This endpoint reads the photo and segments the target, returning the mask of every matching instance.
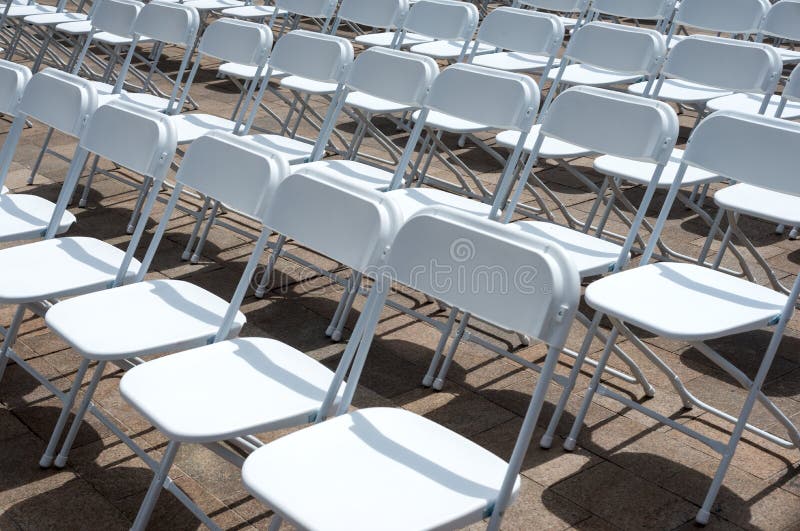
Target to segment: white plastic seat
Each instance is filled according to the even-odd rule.
[[[474,121],[465,119],[445,113],[433,110],[428,113],[425,122],[430,127],[436,129],[442,129],[454,133],[471,133],[489,130],[491,127],[486,124],[479,123]],[[420,111],[415,111],[412,117],[415,121],[420,117]]]
[[[770,324],[781,312],[788,297],[770,289],[724,273],[690,264],[670,263],[656,263],[637,268],[593,282],[585,291],[586,302],[598,310],[663,337],[687,341],[711,339],[761,328]]]
[[[592,155],[594,153],[585,148],[551,137],[545,137],[539,152],[541,157],[557,159],[573,158]],[[510,131],[499,132],[495,138],[498,145],[511,149],[516,146],[520,139],[521,133],[517,131]],[[536,124],[530,130],[524,145],[525,152],[530,152],[533,148],[539,137],[539,132],[541,129],[541,124]]]
[[[213,130],[224,131],[233,131],[236,125],[235,121],[208,114],[196,113],[185,113],[172,116],[172,121],[178,134],[179,143],[184,144],[192,142],[206,133]]]
[[[188,443],[208,443],[239,436],[276,430],[303,424],[315,415],[333,379],[333,372],[306,354],[276,340],[264,338],[239,338],[193,349],[154,360],[130,370],[120,382],[120,392],[148,421],[168,438]]]
[[[383,191],[389,189],[392,183],[394,174],[392,172],[375,167],[361,162],[349,160],[320,160],[320,161],[293,166],[292,170],[297,172],[308,171],[324,175],[334,175],[340,179],[345,180],[352,180],[356,185],[363,186]]]
[[[337,83],[321,81],[310,79],[299,76],[290,75],[280,80],[281,86],[291,90],[296,90],[308,94],[314,95],[333,94],[339,88]]]
[[[560,81],[569,85],[579,85],[604,86],[620,84],[629,84],[637,81],[643,77],[639,74],[627,74],[583,64],[573,64],[566,67],[561,76]],[[555,80],[559,73],[551,71],[547,77],[551,80]]]
[[[76,297],[59,303],[48,310],[45,319],[47,326],[86,358],[93,360],[117,360],[188,348],[207,342],[213,338],[222,322],[228,307],[228,302],[191,283],[177,280],[154,280],[141,282]],[[231,333],[234,337],[245,323],[245,316],[239,312],[235,317]]]
[[[417,53],[431,57],[438,60],[456,60],[461,57],[464,46],[464,41],[452,40],[437,40],[413,45],[408,50],[414,53]],[[485,44],[479,43],[475,53],[480,54],[494,51],[495,47]]]
[[[4,242],[24,240],[39,238],[44,234],[56,209],[56,205],[48,200],[40,197],[28,194],[1,194],[0,199],[0,242]],[[76,220],[70,212],[64,212],[58,224],[57,233],[62,233],[68,230]]]
[[[222,75],[247,80],[251,80],[255,78],[258,70],[257,66],[246,65],[235,63],[223,63],[219,68],[218,72]],[[275,78],[285,76],[286,74],[275,69],[271,70],[271,77]],[[260,75],[262,79],[267,73],[267,71],[262,69],[262,71]]]
[[[790,226],[800,226],[800,199],[795,196],[780,192],[759,187],[744,183],[740,183],[725,188],[716,192],[714,196],[714,201],[719,207],[762,219]]]
[[[10,18],[22,18],[33,15],[56,13],[56,6],[47,6],[36,4],[32,5],[12,5],[6,15]]]
[[[0,252],[0,267],[4,273],[0,277],[0,304],[21,304],[49,299],[57,299],[106,288],[115,278],[125,253],[116,247],[101,240],[84,237],[65,237],[39,241],[6,249]],[[133,259],[128,269],[125,279],[130,279],[138,272],[139,262]]]
[[[184,3],[193,7],[199,11],[222,10],[228,8],[236,8],[245,7],[245,2],[241,0],[188,0]]]
[[[345,102],[349,106],[358,108],[373,114],[387,114],[405,111],[412,109],[407,105],[402,104],[361,92],[355,91],[348,94]]]
[[[249,492],[293,524],[306,529],[415,529],[445,527],[457,528],[484,517],[487,501],[498,496],[508,466],[503,460],[469,440],[425,418],[407,411],[391,408],[371,408],[327,421],[278,440],[258,450],[247,459],[242,471],[242,479]],[[360,501],[356,507],[348,503],[355,494]],[[513,488],[515,496],[519,488],[518,479]]]
[[[24,22],[31,25],[49,26],[69,22],[84,21],[88,19],[88,15],[81,13],[62,12],[58,13],[53,13],[30,15],[23,18]]]
[[[694,104],[707,102],[713,99],[731,95],[732,91],[684,80],[676,79],[666,79],[661,86],[656,97],[665,101],[670,101],[678,103],[690,103]],[[649,84],[645,82],[641,82],[627,87],[631,93],[639,95],[646,95],[645,90]]]
[[[250,135],[249,138],[255,143],[268,149],[279,153],[286,159],[289,164],[298,164],[308,162],[312,155],[314,150],[314,144],[291,138],[278,135],[263,134],[265,135]]]
[[[741,112],[751,114],[758,114],[762,106],[763,99],[763,95],[742,93],[738,93],[714,99],[707,103],[708,110],[712,112],[720,110],[728,110]],[[789,100],[780,114],[779,118],[790,119],[794,119],[800,117],[800,103]],[[776,114],[781,102],[781,96],[772,96],[769,100],[768,104],[763,114],[767,116],[776,116]]]
[[[498,52],[474,57],[471,63],[476,65],[503,70],[517,72],[534,72],[543,70],[548,64],[549,58],[545,56],[515,52]],[[554,61],[552,66],[557,67],[560,62]]]
[[[245,6],[229,7],[222,10],[223,15],[239,18],[249,18],[260,19],[274,15],[276,10],[274,6],[260,5],[243,5]]]
[[[612,270],[618,261],[623,247],[615,243],[553,223],[536,221],[519,221],[511,224],[511,226],[525,232],[553,242],[561,247],[572,260],[582,278],[597,275],[605,274]]]
[[[386,32],[372,33],[356,36],[353,42],[368,47],[375,46],[386,47],[390,47],[395,38],[395,31],[390,31]],[[407,32],[401,45],[402,48],[407,48],[414,45],[432,41],[430,37],[412,32]]]
[[[437,205],[443,205],[481,217],[489,217],[492,206],[463,196],[432,188],[403,188],[386,192],[387,197],[403,214],[404,220],[409,218],[423,209]]]
[[[640,161],[608,155],[604,155],[595,159],[593,166],[596,171],[605,175],[622,179],[640,185],[645,185],[649,183],[655,169],[655,164],[648,162]],[[677,148],[672,150],[672,153],[660,176],[657,184],[659,188],[670,188],[680,168],[684,151]],[[720,181],[722,177],[697,167],[688,167],[682,180],[683,186],[687,187]]]

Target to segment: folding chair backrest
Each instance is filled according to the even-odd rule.
[[[337,4],[337,0],[276,0],[275,5],[277,10],[287,11],[288,13],[302,16],[327,19],[332,16]]]
[[[477,7],[470,2],[464,2],[456,0],[420,0],[411,7],[407,16],[404,26],[404,30],[437,39],[449,39],[464,40],[471,39],[478,24],[479,14]]]
[[[733,91],[758,92],[764,94],[772,92],[778,82],[783,66],[780,56],[773,46],[752,42],[718,37],[693,35],[677,42],[670,52],[662,69],[662,75]]]
[[[368,269],[376,265],[402,220],[401,215],[383,193],[367,188],[354,188],[352,182],[332,176],[318,175],[310,167],[285,178],[277,187],[264,223],[274,230],[357,271],[369,273]]]
[[[27,85],[19,106],[19,113],[35,119],[61,132],[74,137],[80,137],[89,117],[97,110],[97,97],[96,90],[89,81],[71,74],[51,68],[47,68],[31,77]]]
[[[132,37],[136,21],[140,12],[144,8],[144,3],[134,0],[99,0],[96,8],[91,18],[91,23],[94,30],[107,32],[124,37]]]
[[[524,53],[552,55],[558,50],[563,41],[565,32],[563,22],[555,15],[516,8],[498,7],[486,16],[480,26],[476,39],[482,43],[508,50]]]
[[[343,0],[337,13],[339,19],[374,28],[389,29],[399,27],[407,14],[409,7],[409,0]]]
[[[784,87],[781,96],[790,101],[800,101],[800,66],[796,66],[790,75]]]
[[[573,61],[617,72],[646,75],[655,73],[666,54],[666,47],[663,35],[653,30],[602,22],[592,22],[583,26],[574,32],[563,56]]]
[[[351,42],[344,38],[302,30],[296,30],[286,34],[277,41],[270,58],[269,67],[286,73],[319,81],[336,82],[343,80],[343,74],[353,61],[354,54]]]
[[[599,15],[605,15],[643,20],[661,20],[671,15],[674,8],[675,0],[593,0],[589,11]]]
[[[699,29],[734,34],[748,34],[757,32],[770,6],[769,0],[681,0],[673,21],[673,31],[679,26],[688,26]]]
[[[372,47],[362,52],[355,60],[348,75],[346,84],[349,89],[362,92],[371,96],[414,107],[422,106],[433,82],[439,73],[438,65],[432,58],[408,52],[379,47]]]
[[[281,178],[289,173],[289,167],[285,159],[274,152],[267,150],[250,139],[227,132],[212,131],[192,142],[189,147],[176,176],[176,181],[205,195],[214,198],[234,210],[263,221],[271,197]]]
[[[89,119],[86,130],[80,140],[80,145],[89,152],[97,154],[141,175],[160,180],[165,178],[172,162],[177,144],[177,134],[168,116],[162,113],[147,109],[125,100],[114,100],[108,104],[99,107]]]
[[[441,72],[433,83],[426,107],[453,116],[499,129],[509,129],[528,132],[535,119],[540,100],[540,93],[537,85],[529,76],[492,69],[469,64],[456,64],[448,67]]]
[[[193,46],[200,24],[200,17],[198,11],[189,5],[158,0],[154,0],[143,7],[137,18],[134,28],[135,34],[165,43],[184,46]]]
[[[538,9],[560,13],[570,13],[579,14],[583,12],[588,4],[590,0],[516,0],[512,5],[515,7],[525,6]]]
[[[668,104],[648,98],[587,86],[576,86],[568,89],[556,97],[542,123],[541,134],[580,146],[591,151],[659,164],[667,162],[678,137],[679,125],[676,114]]]
[[[28,83],[32,76],[30,69],[23,65],[4,60],[0,60],[0,113],[10,116],[16,116],[18,108]]]
[[[269,56],[272,46],[273,36],[268,27],[263,24],[231,18],[222,18],[210,24],[205,30],[198,46],[198,52],[203,55],[210,56],[223,61],[253,66],[257,66],[263,64]]]
[[[800,150],[800,124],[776,118],[731,111],[718,111],[704,119],[694,130],[684,154],[683,161],[690,165],[704,169],[738,182],[751,184],[794,195],[800,196],[800,181],[797,177],[797,154]]]
[[[761,34],[777,38],[786,39],[796,42],[800,40],[800,1],[796,0],[781,0],[771,6],[767,14],[761,29]]]
[[[516,331],[558,346],[563,344],[580,297],[580,282],[576,268],[561,247],[533,236],[524,234],[513,227],[443,206],[426,208],[405,222],[394,239],[385,262],[386,270],[396,281],[476,316],[501,328]]]

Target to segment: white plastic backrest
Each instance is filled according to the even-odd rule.
[[[497,47],[522,53],[543,54],[550,55],[556,51],[563,41],[565,32],[563,22],[555,15],[517,8],[499,7],[486,16],[480,26],[477,37],[478,41]]]
[[[669,77],[729,90],[766,93],[773,90],[783,68],[781,57],[774,47],[764,44],[718,37],[693,35],[677,42],[670,52],[662,69],[662,74]]]
[[[71,74],[51,68],[46,69],[32,76],[27,85],[19,106],[19,112],[35,119],[63,133],[76,137],[80,137],[88,119],[97,107],[97,94],[93,85],[87,80]]]
[[[494,128],[526,131],[530,128],[538,110],[540,95],[537,84],[529,76],[468,64],[454,64],[443,70],[435,80],[425,107],[450,115]]]
[[[511,224],[503,224],[443,206],[425,208],[405,222],[395,237],[387,257],[384,270],[398,282],[472,314],[501,328],[520,332],[548,343],[561,344],[568,329],[580,298],[580,280],[575,266],[559,245],[519,231]]]
[[[297,173],[290,175],[280,183],[275,192],[265,220],[265,225],[313,250],[365,274],[378,263],[385,249],[400,226],[402,216],[391,201],[382,193],[366,187],[361,188],[344,179],[317,173],[311,168],[306,168]]]
[[[272,47],[273,37],[271,30],[264,24],[230,18],[222,18],[210,24],[205,30],[198,47],[200,53],[225,61],[252,66],[257,66],[263,64],[269,56]]]
[[[800,124],[781,119],[732,111],[717,111],[704,119],[693,131],[683,157],[684,162],[738,182],[751,184],[794,195],[800,196],[800,181],[797,177],[797,155],[800,151]]]
[[[341,19],[369,27],[390,29],[398,27],[409,10],[409,0],[343,0],[339,8],[338,15]]]
[[[674,24],[690,26],[696,28],[727,33],[755,33],[761,24],[770,6],[769,0],[681,0],[674,18]]]
[[[796,66],[790,75],[782,91],[782,96],[788,100],[793,101],[800,101],[800,66]]]
[[[98,0],[100,2],[92,15],[91,19],[92,27],[97,30],[107,32],[124,37],[132,37],[135,23],[140,12],[145,4],[136,0]]]
[[[800,41],[800,1],[796,0],[782,0],[772,5],[767,13],[766,18],[762,26],[761,30],[764,34],[794,41]]]
[[[455,0],[420,0],[411,7],[404,25],[405,30],[437,39],[458,39],[462,40],[471,39],[478,24],[479,12],[475,5],[470,2]]]
[[[664,163],[668,160],[677,139],[679,130],[678,118],[674,110],[664,102],[630,94],[587,86],[576,86],[568,89],[555,98],[542,124],[541,134],[574,144],[595,152],[655,163]]]
[[[0,60],[0,113],[11,116],[15,116],[25,90],[28,83],[32,76],[30,69],[26,66],[9,61],[4,60]]]
[[[593,0],[591,6],[591,10],[600,14],[637,19],[652,20],[659,20],[672,14],[672,10],[676,0]]]
[[[134,33],[161,42],[185,46],[193,45],[200,25],[200,17],[198,11],[189,5],[159,0],[154,0],[144,6],[138,16],[134,28]]]
[[[562,13],[581,13],[588,3],[588,0],[519,0],[518,5],[525,6],[529,6],[538,9],[542,9],[548,11],[552,11]]]
[[[275,4],[276,8],[290,13],[308,17],[323,18],[327,18],[331,16],[337,4],[337,0],[276,0]]]
[[[666,45],[664,36],[653,30],[602,22],[593,22],[583,26],[574,32],[566,49],[564,56],[577,62],[622,73],[639,74],[644,75],[653,73],[666,55]]]
[[[81,146],[91,152],[101,156],[142,175],[158,179],[164,179],[174,157],[177,145],[177,135],[174,125],[168,115],[141,107],[132,102],[117,99],[98,108],[90,118],[80,141]]]
[[[286,73],[312,79],[317,81],[334,82],[340,81],[343,74],[353,61],[354,53],[351,42],[344,38],[302,30],[295,30],[281,37],[275,44],[269,63],[271,67]]]
[[[176,176],[177,181],[221,202],[230,208],[263,221],[274,191],[280,182],[289,172],[289,165],[281,155],[262,146],[247,138],[227,132],[212,131],[192,142],[189,147]]]
[[[355,60],[348,74],[347,85],[350,89],[363,92],[369,95],[405,105],[416,107],[422,106],[432,84],[439,73],[439,67],[432,58],[412,53],[380,47],[372,47],[362,52]]]

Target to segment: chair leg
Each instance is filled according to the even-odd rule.
[[[202,253],[209,234],[217,216],[220,205],[218,201],[214,201],[214,203],[211,212],[200,237],[198,241],[195,249],[191,257],[190,263],[195,264],[199,262]]]
[[[36,175],[38,171],[51,139],[54,132],[54,128],[49,128],[44,140],[41,150],[31,170],[31,173],[28,179],[27,184],[29,185],[33,184]]]
[[[335,341],[340,341],[349,315],[351,311],[356,297],[360,291],[361,281],[361,274],[357,273],[353,283],[353,287],[346,297],[344,306],[337,320],[336,326],[331,335],[331,338]]]
[[[453,306],[450,311],[444,330],[442,330],[440,338],[435,351],[423,380],[423,386],[430,387],[433,383],[436,370],[439,365],[440,359],[452,331],[459,310]],[[470,318],[466,314],[462,319],[462,323]]]
[[[93,159],[91,169],[85,183],[83,191],[78,203],[78,206],[82,208],[86,206],[93,181],[96,172],[100,157],[96,155]]]
[[[271,279],[277,259],[280,255],[287,238],[282,235],[280,235],[272,252],[270,255],[268,263],[256,289],[255,293],[256,297],[262,298],[264,295]]]
[[[8,350],[12,347],[16,340],[17,334],[23,320],[25,312],[25,308],[23,305],[19,305],[16,310],[12,319],[12,321],[7,330],[0,352],[0,381],[1,381],[8,362]]]
[[[448,351],[445,357],[436,379],[433,381],[432,388],[436,390],[441,390],[443,387],[445,379],[453,360],[456,351],[465,333],[471,316],[469,313],[465,313],[460,323],[455,336],[449,347]],[[457,314],[457,308],[452,310]],[[449,329],[453,329],[451,325]]]
[[[333,316],[325,332],[326,336],[330,337],[336,328],[343,310],[355,283],[355,271],[348,280],[346,285]]]
[[[200,230],[202,226],[211,201],[210,197],[205,197],[203,204],[200,210],[198,211],[196,220],[192,232],[182,255],[181,260],[188,261],[192,255],[193,250]]]
[[[149,177],[146,177],[143,182],[129,221],[127,229],[127,234],[132,234],[138,221],[141,211],[143,205],[153,180]]]
[[[577,442],[577,438],[584,421],[593,397],[597,391],[598,387],[614,345],[620,332],[615,327],[610,333],[603,352],[599,360],[594,374],[585,395],[579,411],[575,418],[569,434],[563,445],[564,449],[568,451],[574,450]]]
[[[71,410],[79,391],[90,362],[88,359],[83,359],[80,364],[71,388],[63,404],[61,412],[50,438],[48,445],[39,463],[40,467],[47,468],[53,464],[54,456],[56,448],[65,427]]]
[[[76,413],[69,431],[58,455],[55,460],[54,465],[59,468],[63,468],[65,466],[68,456],[83,420],[88,409],[95,391],[103,374],[104,369],[106,365],[106,361],[102,361],[97,364],[83,399]]]
[[[131,529],[133,531],[144,531],[149,521],[156,503],[161,493],[162,487],[174,460],[180,443],[175,441],[170,441],[166,449],[163,457],[141,505]]]

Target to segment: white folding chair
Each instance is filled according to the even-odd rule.
[[[4,60],[0,60],[0,114],[13,120],[17,113],[19,104],[21,100],[28,82],[32,76],[30,69],[23,65]],[[5,166],[0,166],[0,193],[4,194],[8,192],[5,182],[7,176],[8,170]],[[11,134],[11,130],[9,130],[6,137],[6,142]]]
[[[797,27],[800,23],[800,2],[793,0],[780,0],[770,6],[765,18],[755,39],[760,42],[765,38],[771,39],[778,50],[784,63],[790,64],[800,62],[800,52],[792,48],[783,47],[786,42],[793,47],[800,41],[800,32]]]
[[[260,446],[254,434],[309,423],[316,416],[334,377],[333,372],[290,346],[266,338],[253,338],[224,341],[230,333],[223,327],[218,331],[214,344],[149,362],[128,372],[119,384],[122,395],[168,438],[170,442],[132,528],[144,529],[178,447],[187,443],[209,444],[238,437]],[[379,191],[353,189],[350,180],[318,175],[303,170],[286,178],[268,192],[263,209],[249,213],[271,228],[291,237],[304,245],[371,276],[402,222],[398,213]],[[205,137],[199,140],[207,154],[192,158],[200,162],[186,169],[206,176],[206,159],[214,155],[240,161],[242,149],[233,140],[226,146],[216,138]],[[257,189],[250,181],[264,180],[265,170],[250,164],[241,182],[232,182],[226,170],[212,176],[229,189],[249,197]],[[155,382],[176,379],[176,385],[186,388],[186,393],[165,395],[166,388],[156,389]],[[347,368],[358,342],[354,341],[343,356],[337,375]],[[220,454],[240,467],[244,458],[229,451]],[[327,214],[327,206],[338,205],[346,215],[332,217]],[[215,380],[214,393],[208,393],[203,381]],[[194,143],[188,156],[201,147]],[[189,411],[203,412],[196,416]]]
[[[671,50],[656,82],[649,92],[643,82],[628,88],[633,93],[644,93],[663,101],[694,107],[697,111],[696,125],[702,119],[710,102],[721,95],[729,97],[716,100],[719,107],[733,107],[748,106],[749,97],[757,104],[756,113],[775,113],[779,102],[772,99],[783,67],[775,48],[764,44],[707,36],[690,36],[677,43]],[[709,240],[696,257],[677,252],[661,240],[658,244],[661,255],[700,263],[704,263],[711,244],[718,231],[719,215],[715,222],[702,207],[709,184],[723,179],[703,169],[691,168],[684,177],[682,186],[693,189],[692,194],[680,194],[679,199],[712,228]],[[603,187],[613,191],[610,202],[618,201],[627,206],[627,200],[619,187],[621,181],[640,185],[649,182],[653,165],[630,161],[617,157],[601,157],[595,161],[594,168],[606,177]],[[665,190],[670,187],[681,164],[682,150],[675,149],[658,186]],[[747,273],[750,269],[738,253],[743,270]],[[603,228],[604,218],[598,224],[599,231]]]
[[[97,94],[89,81],[57,70],[48,68],[32,77],[26,68],[4,62],[0,68],[6,89],[14,95],[5,100],[7,113],[14,116],[14,122],[0,152],[0,184],[5,181],[27,119],[33,119],[72,137],[80,137],[88,119],[97,107]],[[44,235],[57,208],[55,204],[43,198],[30,194],[0,194],[0,241],[15,241],[38,238]],[[59,233],[65,232],[76,220],[71,213],[62,210],[53,228]],[[73,162],[78,161],[82,169],[85,159],[77,146],[72,157]],[[63,185],[62,192],[69,187]]]
[[[541,77],[540,90],[543,86],[543,82],[552,67],[558,64],[556,54],[560,50],[564,37],[564,26],[560,19],[555,15],[508,7],[499,7],[486,16],[480,26],[474,44],[471,49],[467,62],[481,66],[516,72],[538,73]],[[477,55],[479,44],[493,46],[495,50]]]
[[[535,10],[542,10],[547,12],[560,13],[559,17],[566,30],[571,30],[580,26],[584,21],[590,0],[513,0],[512,7],[528,8]]]
[[[271,527],[276,530],[281,518],[303,529],[377,529],[389,522],[398,529],[457,529],[491,516],[489,529],[498,529],[504,512],[520,489],[519,471],[579,300],[579,279],[572,262],[558,245],[513,230],[508,226],[443,207],[429,207],[405,222],[392,243],[358,326],[364,329],[356,352],[336,418],[322,422],[345,375],[337,373],[313,426],[290,434],[258,449],[244,461],[242,480],[251,494],[277,513]],[[369,408],[347,413],[392,281],[461,307],[491,323],[534,337],[549,345],[547,359],[533,395],[509,463],[463,437],[415,413],[393,408]],[[475,248],[471,256],[453,255],[452,243],[467,240]],[[487,269],[497,272],[505,281],[487,281]],[[445,269],[444,280],[433,273],[432,264]],[[468,288],[462,288],[456,278],[467,278]]]
[[[86,123],[53,216],[43,241],[11,248],[0,252],[3,274],[0,278],[0,301],[17,307],[0,352],[0,365],[4,366],[10,357],[63,401],[63,410],[40,464],[44,467],[50,466],[61,434],[89,363],[86,359],[79,367],[75,383],[67,394],[62,392],[11,350],[27,308],[41,315],[53,308],[52,301],[117,285],[144,274],[140,265],[133,257],[166,174],[176,146],[176,135],[165,115],[140,108],[129,102],[117,101],[101,107],[90,116],[80,117]],[[57,230],[58,213],[64,212],[89,152],[100,154],[135,172],[139,173],[155,182],[143,208],[143,214],[124,253],[112,245],[97,239],[82,237],[53,238]],[[52,71],[48,69],[33,77],[29,86]],[[63,467],[64,461],[60,460],[56,464]]]
[[[615,22],[619,22],[619,19],[632,19],[636,21],[647,21],[655,24],[654,29],[660,32],[664,32],[674,13],[676,0],[594,0],[590,3],[586,21],[598,20],[602,17],[609,17]]]
[[[467,56],[472,38],[478,25],[479,19],[478,9],[473,3],[456,0],[420,0],[411,6],[396,45],[398,47],[408,47],[410,51],[431,57],[435,59],[460,62]],[[405,37],[410,33],[428,38],[429,42],[414,43],[409,47]],[[481,51],[493,51],[494,47],[484,46]]]
[[[324,155],[333,131],[336,118],[343,102],[341,96],[345,76],[353,59],[353,48],[348,40],[340,37],[301,30],[295,30],[285,35],[276,44],[267,67],[265,76],[255,100],[251,111],[238,130],[238,134],[249,136],[255,142],[282,155],[290,165],[321,159]],[[280,84],[296,92],[301,91],[332,93],[326,117],[320,125],[320,132],[315,141],[307,141],[295,137],[269,133],[250,135],[270,75],[275,71],[280,71],[284,77]],[[211,203],[214,198],[207,198],[197,217],[197,221],[182,257],[196,262],[199,258],[211,226],[216,223],[220,206],[218,202]],[[211,212],[204,231],[195,245],[206,212],[211,207]]]
[[[29,9],[9,8],[2,18],[3,24],[10,21],[16,26],[14,34],[6,51],[6,59],[12,59],[17,51],[19,45],[23,44],[23,51],[33,59],[32,71],[37,72],[48,52],[57,67],[64,67],[63,63],[58,55],[50,52],[49,47],[54,41],[54,27],[60,23],[86,20],[89,16],[83,12],[86,2],[84,1],[77,2],[75,12],[66,11],[68,0],[59,0],[53,8],[42,12],[34,8],[30,13]]]
[[[260,236],[231,301],[227,301],[198,286],[182,280],[144,280],[145,275],[154,257],[184,186],[190,186],[235,205],[242,211],[255,215],[265,206],[269,190],[263,187],[265,182],[272,186],[289,171],[284,159],[243,138],[240,145],[247,146],[252,155],[232,160],[206,141],[194,150],[201,153],[207,147],[209,155],[200,157],[204,164],[197,166],[198,157],[183,164],[176,177],[177,183],[143,259],[131,283],[122,284],[124,269],[120,269],[112,289],[82,295],[56,303],[45,314],[45,324],[71,346],[82,358],[81,367],[73,384],[73,389],[79,388],[90,362],[97,362],[81,403],[54,463],[60,467],[64,466],[73,442],[106,365],[110,362],[122,365],[140,362],[143,356],[195,347],[211,342],[221,327],[228,331],[228,337],[235,337],[245,322],[245,316],[237,310],[248,288],[251,276],[265,247],[270,231],[265,229]],[[45,457],[50,461],[73,404],[66,403]],[[242,171],[236,173],[248,187],[230,187],[230,167],[234,162]],[[146,455],[118,429],[121,439],[133,449]],[[157,163],[168,168],[170,159],[157,152]],[[165,119],[163,129],[171,131],[173,141],[177,135]],[[226,139],[227,133],[211,132],[213,137]],[[155,195],[150,193],[149,202],[155,201]]]
[[[388,39],[388,42],[380,44],[387,47],[393,47],[399,34],[398,30],[403,24],[409,9],[409,0],[342,0],[333,23],[331,33],[336,34],[342,23],[356,32],[354,43],[366,46],[374,46],[377,39]],[[384,31],[379,32],[365,31],[365,28]]]
[[[555,73],[551,70],[548,76],[552,82],[537,122],[543,120],[553,99],[562,86],[577,85],[604,87],[623,86],[644,78],[648,84],[654,81],[666,54],[666,49],[663,36],[657,31],[601,22],[592,22],[578,28],[573,34],[561,60],[560,66]],[[539,161],[553,160],[589,190],[597,195],[593,211],[598,208],[605,192],[578,169],[569,164],[570,160],[593,155],[589,150],[554,138],[544,139],[539,155]],[[591,228],[594,214],[590,214],[585,220],[578,219],[555,193],[534,174],[530,178],[535,185],[527,188],[537,198],[541,192],[555,205],[554,211],[543,209],[543,213],[552,221],[558,212],[570,228],[582,227],[586,232]],[[496,136],[497,145],[511,149],[519,141],[520,133],[515,131],[503,131]],[[537,123],[529,130],[524,152],[529,153],[537,140],[542,123]],[[616,215],[626,223],[631,222],[620,209],[613,207]]]
[[[680,29],[690,28],[708,32],[714,32],[718,35],[725,34],[730,37],[739,36],[746,38],[757,34],[770,7],[770,0],[680,0],[667,35],[667,47],[671,48],[687,36],[678,34]]]
[[[621,333],[666,375],[681,398],[685,408],[697,407],[733,425],[730,437],[724,442],[665,416],[600,384],[599,372],[595,373],[565,444],[566,449],[573,448],[593,396],[598,392],[703,443],[722,457],[696,519],[699,524],[708,523],[715,500],[744,430],[785,448],[796,448],[800,443],[800,434],[795,426],[761,390],[800,293],[800,280],[795,281],[788,296],[765,287],[707,268],[691,264],[669,263],[648,264],[653,255],[655,238],[651,240],[642,258],[642,266],[592,283],[585,292],[588,304],[609,318],[614,327],[600,361],[603,367],[608,357],[609,347]],[[679,175],[675,180],[656,224],[656,235],[662,230],[685,169],[694,166],[722,175],[754,190],[769,190],[796,196],[800,194],[795,177],[796,154],[800,146],[800,125],[780,119],[720,110],[702,121],[694,131],[684,154]],[[690,392],[668,365],[631,331],[630,324],[658,336],[690,344],[748,391],[740,411],[731,415],[705,403]],[[772,326],[772,337],[759,362],[757,373],[751,378],[707,344],[708,340],[764,328]],[[751,425],[747,421],[757,400],[788,434],[789,441]]]
[[[527,164],[531,169],[543,144],[549,138],[555,138],[602,153],[612,153],[634,160],[652,162],[652,174],[640,205],[633,209],[635,216],[622,244],[607,241],[595,236],[550,222],[526,220],[517,221],[512,224],[516,229],[560,244],[576,265],[582,279],[620,271],[629,263],[633,246],[678,134],[677,116],[668,105],[643,98],[591,87],[573,87],[562,93],[554,102],[543,124],[542,133]],[[599,329],[599,319],[592,320],[578,311],[576,321],[588,330],[579,351],[563,348],[564,355],[576,359],[569,379],[556,379],[565,389],[553,419],[559,417],[583,364],[596,365],[596,361],[586,357],[588,350],[595,337],[605,341],[606,337]],[[441,389],[457,348],[462,340],[473,341],[534,370],[540,370],[539,366],[511,352],[495,347],[485,340],[466,331],[470,316],[466,314],[462,319],[433,385],[434,389]],[[653,388],[634,361],[619,348],[613,352],[630,368],[630,374],[609,368],[610,374],[627,382],[640,385],[646,395],[652,396]],[[513,210],[525,187],[525,179],[520,179],[504,210],[503,222],[511,222]],[[542,440],[542,446],[549,446],[557,419]]]

